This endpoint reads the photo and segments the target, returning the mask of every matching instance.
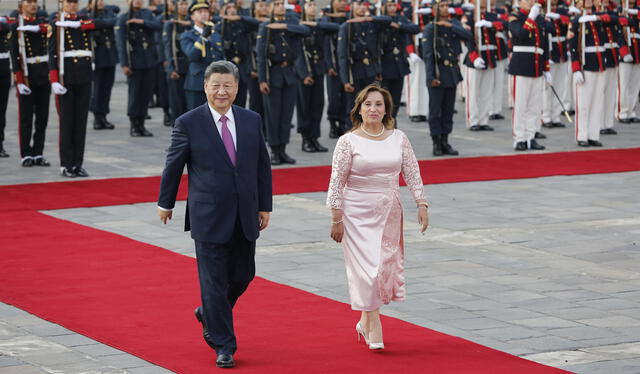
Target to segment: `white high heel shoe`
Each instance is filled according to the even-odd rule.
[[[380,350],[384,349],[384,343],[382,342],[377,343],[371,342],[369,343],[368,343],[370,351],[371,350]]]
[[[357,334],[358,343],[360,341],[361,335],[367,345],[369,342],[365,333],[364,334],[364,330],[360,324],[360,322],[358,322],[355,327]]]

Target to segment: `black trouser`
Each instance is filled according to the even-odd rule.
[[[91,112],[95,114],[107,115],[110,111],[109,104],[110,106],[110,100],[115,78],[115,66],[108,67],[96,68],[93,73],[93,87],[91,99]]]
[[[58,110],[60,121],[60,159],[62,167],[82,167],[85,145],[87,122],[91,93],[91,83],[85,83],[83,84],[64,84],[67,91],[64,95],[56,95],[58,106]]]
[[[322,75],[313,76],[313,85],[305,85],[302,80],[298,82],[297,114],[297,131],[304,137],[319,138],[321,134],[321,130],[320,126],[324,107],[324,81]]]
[[[264,99],[262,93],[260,92],[258,78],[251,78],[248,85],[249,97],[249,109],[261,115],[263,119],[263,132],[267,133],[266,132],[266,121],[264,109]]]
[[[196,253],[204,321],[216,350],[217,354],[232,354],[236,352],[237,346],[234,330],[232,310],[238,299],[248,287],[255,275],[255,242],[248,241],[245,237],[238,219],[230,242],[223,244],[216,244],[199,241],[195,241]]]
[[[343,84],[339,76],[332,76],[328,74],[326,75],[327,85],[327,91],[328,101],[327,116],[329,120],[333,121],[344,122],[346,109],[345,106],[346,102],[344,88]]]
[[[453,122],[453,118],[456,95],[456,86],[444,88],[440,87],[434,87],[428,86],[429,98],[429,119],[430,135],[433,136],[447,135],[452,132]]]
[[[344,96],[346,100],[345,107],[346,118],[345,125],[345,130],[348,130],[352,128],[352,124],[350,116],[351,111],[355,102],[355,99],[358,93],[368,85],[375,82],[375,76],[361,79],[354,79],[353,86],[355,88],[353,92],[348,94],[346,91]]]
[[[16,91],[19,114],[19,137],[21,157],[33,157],[43,155],[46,131],[48,122],[51,88],[47,81],[44,85],[31,85],[30,89],[33,92],[29,95],[21,95]]]
[[[2,143],[3,145],[5,135],[4,135],[6,124],[6,111],[8,102],[9,92],[11,85],[11,72],[7,69],[0,74],[0,149],[2,149]]]
[[[187,112],[207,102],[206,94],[202,91],[185,90],[185,95],[187,106]]]
[[[151,68],[143,69],[133,69],[133,74],[127,77],[128,85],[128,103],[127,114],[130,119],[144,119],[148,112],[148,106],[153,94],[154,83],[156,71],[155,67]]]
[[[383,87],[386,87],[390,93],[392,97],[393,103],[393,111],[392,115],[394,119],[395,119],[399,110],[401,99],[404,81],[404,77],[396,79],[384,79],[382,83]]]
[[[155,67],[155,83],[154,92],[157,98],[157,105],[165,110],[169,110],[169,103],[168,92],[167,79],[166,74],[164,70],[163,63],[161,63]]]
[[[247,95],[248,88],[247,86],[247,82],[241,78],[239,81],[237,94],[233,104],[234,104],[241,107],[246,107]]]
[[[176,118],[183,114],[187,111],[187,104],[184,86],[185,79],[185,75],[181,74],[179,78],[174,80],[170,78],[170,74],[167,75],[167,86],[170,109],[171,118],[172,124]]]
[[[267,118],[267,131],[269,146],[285,145],[289,143],[290,137],[291,124],[294,108],[296,104],[297,88],[296,84],[288,85],[284,81],[282,87],[276,87],[270,84],[270,93],[265,96],[265,110]]]

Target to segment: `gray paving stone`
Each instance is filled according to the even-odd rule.
[[[0,355],[0,368],[23,365],[25,363],[24,362],[12,357],[7,356],[3,355]]]

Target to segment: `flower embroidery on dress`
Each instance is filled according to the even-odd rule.
[[[329,208],[336,209],[342,209],[343,195],[345,185],[351,169],[352,153],[351,143],[350,143],[348,134],[340,137],[336,145],[333,155],[332,166],[332,170],[327,197],[326,204]]]

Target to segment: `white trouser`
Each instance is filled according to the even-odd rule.
[[[528,142],[534,138],[536,132],[539,128],[541,121],[544,78],[540,77],[511,76],[513,83],[513,97],[514,105],[512,115],[512,125],[513,137],[515,142]]]
[[[507,75],[508,98],[508,104],[509,108],[513,108],[514,107],[514,103],[513,86],[514,82],[513,75],[508,74],[510,75]]]
[[[407,96],[406,100],[408,116],[428,116],[428,91],[426,83],[426,71],[424,62],[422,60],[415,62],[409,62],[411,73],[406,76],[405,87],[407,87]]]
[[[575,84],[575,110],[576,112],[574,120],[576,128],[576,141],[599,140],[600,131],[604,118],[604,101],[601,93],[605,90],[605,72],[599,72],[583,71],[584,83],[580,85]]]
[[[605,73],[605,85],[603,98],[604,102],[604,118],[602,124],[602,129],[608,129],[613,128],[617,104],[616,95],[618,88],[618,67],[613,67],[611,68],[606,68]]]
[[[638,97],[640,93],[640,64],[624,63],[619,64],[619,79],[618,102],[616,117],[620,119],[627,119],[637,117],[636,113],[634,109],[638,101]]]
[[[503,108],[504,92],[504,88],[508,59],[502,59],[504,60],[497,61],[495,69],[492,70],[494,74],[493,83],[493,87],[490,92],[491,92],[491,99],[490,114],[500,114]]]
[[[468,67],[467,72],[468,80],[466,103],[466,123],[467,129],[473,125],[488,125],[489,121],[489,116],[494,76],[493,69],[487,69],[481,70]]]
[[[553,122],[555,123],[560,122],[562,112],[562,108],[551,87],[547,84],[544,85],[543,108],[542,121],[545,123]],[[568,83],[566,76],[568,71],[566,66],[567,62],[555,63],[550,66],[550,72],[552,76],[552,83],[561,101],[566,94],[567,87],[566,84]]]
[[[572,64],[569,62],[567,62],[566,65],[567,72],[566,73],[565,91],[564,96],[561,96],[562,101],[566,110],[576,109],[574,104],[575,100],[574,96],[575,90],[572,88],[574,87],[573,80],[573,75]]]

